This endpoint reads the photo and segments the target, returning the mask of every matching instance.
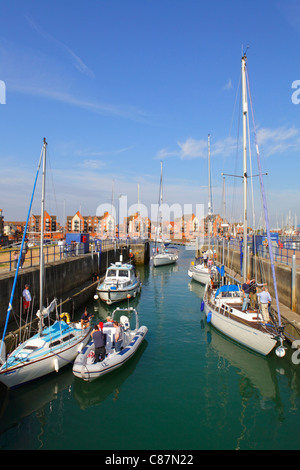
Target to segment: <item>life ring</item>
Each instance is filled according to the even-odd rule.
[[[65,316],[66,320],[66,323],[70,323],[70,317],[68,313],[66,312],[62,312],[64,313],[60,314],[60,318],[63,319]]]

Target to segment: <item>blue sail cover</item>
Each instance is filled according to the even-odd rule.
[[[238,292],[240,290],[238,285],[230,284],[220,287],[216,292],[215,297],[217,297],[220,292]]]

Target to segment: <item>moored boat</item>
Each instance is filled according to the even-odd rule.
[[[106,337],[106,355],[105,359],[99,362],[95,362],[95,346],[92,338],[89,342],[77,357],[73,365],[73,372],[75,376],[85,381],[90,382],[120,367],[134,355],[140,346],[148,331],[146,326],[139,326],[138,312],[133,308],[118,308],[113,311],[112,316],[113,320],[118,319],[121,330],[121,336],[122,340],[120,346],[120,350],[116,350],[115,343],[115,328],[112,323],[111,325],[104,324],[103,329],[103,333]],[[130,317],[135,314],[135,329],[130,329]]]
[[[260,309],[251,309],[243,308],[243,299],[241,290],[235,285],[224,285],[217,289],[213,289],[208,283],[206,287],[203,300],[202,308],[205,312],[208,321],[217,329],[230,338],[252,350],[265,356],[269,354],[277,344],[276,352],[277,356],[282,357],[286,354],[283,345],[284,339],[280,313],[274,264],[266,201],[263,182],[257,142],[256,143],[257,157],[261,192],[263,201],[267,234],[275,295],[277,306],[278,322],[274,319],[266,320],[262,315]],[[246,53],[242,58],[242,91],[243,131],[243,177],[244,201],[243,272],[244,285],[246,282],[248,270],[247,241],[248,236],[247,225],[247,179],[249,176],[247,174],[247,120],[248,110],[246,76]]]
[[[104,281],[98,283],[96,291],[95,299],[99,298],[108,304],[119,302],[126,299],[129,296],[134,298],[141,291],[142,285],[140,278],[137,274],[134,266],[127,263],[122,263],[121,261],[110,265],[106,272]]]
[[[47,143],[44,138],[43,148],[38,166],[34,187],[23,237],[10,300],[7,315],[6,322],[3,334],[3,339],[0,343],[0,355],[1,359],[0,376],[0,381],[9,388],[14,388],[51,373],[58,370],[73,361],[81,348],[88,342],[90,332],[90,328],[82,329],[80,323],[68,323],[69,318],[67,313],[62,314],[67,318],[67,322],[63,321],[58,315],[57,308],[57,301],[55,298],[47,308],[44,307],[44,265],[43,248],[44,234],[42,228],[40,238],[40,290],[39,309],[36,314],[39,319],[39,331],[34,335],[16,347],[14,351],[7,357],[6,354],[5,336],[13,300],[14,292],[20,264],[22,250],[26,234],[31,207],[37,179],[41,163],[43,162],[42,197],[41,200],[41,227],[44,227],[44,209],[46,174],[46,153]],[[50,325],[50,314],[56,309],[56,322]],[[48,326],[45,325],[45,320],[48,316],[49,322]]]

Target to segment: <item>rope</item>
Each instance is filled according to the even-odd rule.
[[[263,202],[265,217],[267,236],[269,248],[270,259],[272,271],[274,288],[276,300],[277,310],[278,315],[279,327],[281,327],[281,319],[279,303],[277,288],[277,283],[276,279],[274,263],[272,247],[272,243],[270,233],[268,214],[266,201],[266,197],[265,193],[261,166],[259,149],[257,140],[257,136],[255,124],[253,108],[250,86],[247,67],[246,68],[246,73],[248,90],[250,101],[252,117],[256,148],[257,156],[257,162],[259,170],[259,177]]]

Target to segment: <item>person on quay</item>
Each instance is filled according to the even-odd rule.
[[[32,300],[30,291],[29,290],[29,285],[25,283],[25,287],[22,293],[23,301],[23,312],[24,316],[26,314],[27,316],[30,306],[31,300]]]

